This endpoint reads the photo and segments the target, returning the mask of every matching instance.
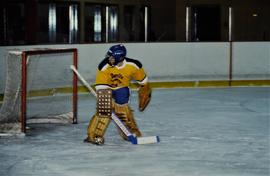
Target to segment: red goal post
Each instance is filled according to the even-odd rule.
[[[39,49],[34,49],[19,51],[13,51],[16,52],[17,56],[21,58],[21,64],[20,68],[19,68],[21,72],[20,84],[21,85],[17,87],[21,90],[17,93],[19,93],[20,99],[17,101],[20,101],[19,107],[19,119],[21,127],[21,132],[26,133],[27,117],[27,101],[28,87],[27,89],[28,81],[28,57],[32,57],[46,55],[52,55],[54,54],[58,56],[62,53],[66,53],[72,57],[72,61],[68,62],[68,64],[73,65],[77,68],[78,66],[78,50],[75,48],[60,48],[52,49],[48,48],[42,49],[44,48],[37,48]],[[70,81],[72,85],[72,99],[70,103],[72,107],[71,109],[72,113],[72,123],[75,124],[77,123],[77,107],[78,101],[77,103],[78,95],[78,79],[76,74],[74,73],[69,73],[73,76],[72,77]],[[50,67],[53,65],[49,65],[46,67]],[[4,100],[5,98],[5,93],[4,95]]]
[[[27,83],[27,57],[31,55],[49,54],[60,53],[69,53],[69,52],[73,53],[73,64],[77,69],[78,63],[78,52],[76,48],[69,48],[65,49],[53,49],[35,50],[23,51],[22,54],[22,72],[21,93],[21,122],[22,126],[21,128],[24,133],[26,132],[26,105],[27,89],[26,85],[27,87],[26,81]],[[77,98],[78,100],[77,93],[78,89],[77,88],[77,76],[74,72],[73,74],[73,123],[77,123]]]

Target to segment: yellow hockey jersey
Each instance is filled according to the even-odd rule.
[[[124,59],[122,66],[113,66],[109,65],[108,60],[108,58],[105,58],[99,65],[97,70],[95,86],[109,86],[110,88],[117,89],[123,87],[128,87],[132,79],[133,80],[137,81],[137,83],[141,84],[145,84],[147,81],[147,77],[142,65],[138,60],[127,58]]]

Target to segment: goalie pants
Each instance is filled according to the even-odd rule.
[[[133,116],[132,110],[131,109],[127,103],[122,105],[114,103],[114,111],[115,113],[119,118],[126,126],[130,131],[130,132],[138,137],[142,136],[141,135],[141,133],[137,126],[136,122]],[[111,120],[111,118],[103,117],[99,117],[96,113],[92,118],[89,123],[88,130],[87,129],[88,140],[94,142],[96,137],[104,139],[104,135],[106,131]],[[120,128],[118,128],[119,133],[123,139],[128,140],[127,136],[122,132]]]

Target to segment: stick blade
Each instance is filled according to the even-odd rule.
[[[147,137],[138,137],[137,140],[137,144],[152,144],[160,142],[160,140],[159,136],[151,136]]]

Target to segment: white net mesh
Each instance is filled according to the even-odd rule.
[[[27,91],[26,116],[27,124],[32,123],[69,123],[73,121],[73,116],[72,107],[73,103],[72,99],[73,75],[72,71],[69,66],[73,64],[73,53],[58,53],[50,54],[30,55],[27,59]],[[6,82],[3,102],[0,111],[0,133],[17,133],[21,131],[21,83],[22,77],[21,52],[9,52],[6,61]]]
[[[1,107],[0,112],[0,123],[1,121],[0,129],[0,133],[12,133],[16,134],[21,132],[21,126],[19,122],[19,112],[20,92],[20,88],[21,82],[19,81],[20,79],[20,73],[19,75],[21,65],[18,58],[19,56],[15,53],[10,53],[7,57],[6,64],[7,62],[6,71],[6,85],[4,95],[4,100]],[[17,62],[14,60],[18,60]]]

